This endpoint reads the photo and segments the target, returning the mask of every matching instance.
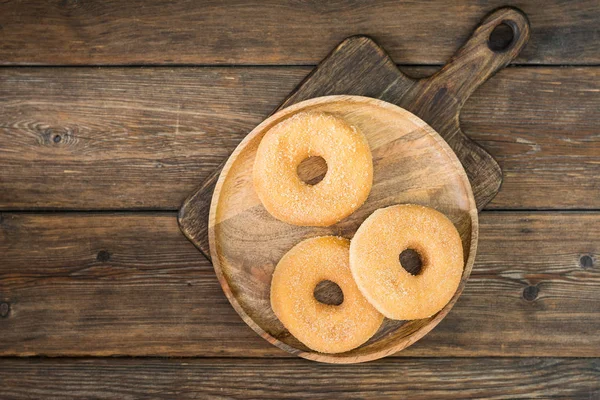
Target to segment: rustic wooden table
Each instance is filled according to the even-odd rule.
[[[357,32],[373,36],[409,74],[422,77],[436,71],[463,42],[486,13],[506,3],[499,1],[374,2],[182,1],[3,1],[0,2],[0,186],[0,357],[0,398],[255,398],[320,397],[432,398],[535,397],[600,398],[600,2],[539,0],[509,2],[529,15],[532,28],[530,42],[515,62],[478,89],[462,110],[461,121],[464,132],[485,147],[502,165],[505,180],[499,194],[480,215],[480,241],[476,263],[463,295],[445,320],[420,342],[387,359],[356,365],[324,365],[293,357],[265,342],[243,323],[224,297],[210,264],[186,239],[177,226],[176,213],[184,198],[222,162],[247,132],[264,119],[339,41]]]

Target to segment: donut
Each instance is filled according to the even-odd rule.
[[[272,309],[277,317],[292,335],[311,349],[323,353],[338,353],[347,351],[357,347],[366,342],[378,330],[384,318],[364,297],[354,282],[349,266],[349,240],[333,236],[324,236],[307,239],[299,243],[286,253],[276,266],[272,279],[270,296]],[[339,305],[330,305],[322,303],[315,299],[314,292],[317,285],[324,280],[329,280],[337,284],[343,292],[343,302]]]
[[[330,226],[350,215],[366,201],[372,186],[373,176],[372,156],[366,138],[356,127],[348,125],[344,120],[329,114],[317,112],[300,112],[284,120],[268,130],[259,144],[253,168],[253,182],[255,190],[264,207],[273,217],[289,224],[305,226]],[[298,177],[297,168],[302,161],[313,156],[321,156],[327,162],[327,171],[324,178],[314,185],[307,184]]]
[[[362,223],[352,239],[350,249],[350,268],[357,285],[362,293],[377,310],[390,319],[407,320],[427,318],[441,310],[452,298],[460,283],[464,265],[462,243],[459,233],[451,221],[443,214],[431,208],[418,205],[407,204],[391,206],[377,210]],[[400,263],[399,254],[407,249],[412,249],[419,254],[422,264],[421,271],[415,276],[405,270]]]

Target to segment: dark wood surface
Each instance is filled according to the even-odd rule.
[[[97,356],[103,355],[220,356],[284,357],[288,354],[267,343],[246,326],[230,305],[220,287],[211,265],[179,231],[174,212],[159,213],[4,213],[0,227],[0,254],[4,255],[0,269],[0,299],[9,309],[6,317],[0,319],[0,355]],[[600,224],[600,212],[486,212],[480,214],[480,238],[477,258],[464,292],[448,316],[426,337],[396,356],[459,357],[483,356],[570,357],[600,357],[600,269],[600,230],[592,229]]]
[[[0,75],[0,248],[0,355],[0,398],[267,398],[271,397],[484,398],[599,398],[600,265],[600,102],[600,9],[596,0],[381,2],[201,2],[49,0],[0,3]],[[461,110],[460,122],[464,132],[491,153],[505,172],[502,189],[481,215],[481,237],[477,261],[463,295],[448,317],[422,341],[391,358],[358,366],[326,366],[292,358],[262,340],[247,327],[228,304],[207,261],[178,230],[175,212],[189,193],[208,176],[254,126],[264,119],[337,43],[353,34],[368,34],[383,46],[406,74],[418,78],[431,75],[455,53],[485,14],[506,3],[526,11],[532,26],[530,42],[515,61],[475,91]],[[124,65],[100,69],[91,65]],[[153,355],[188,358],[145,358]]]
[[[350,366],[322,365],[300,359],[282,360],[239,360],[223,359],[201,360],[132,359],[60,360],[51,359],[29,360],[12,359],[0,364],[0,380],[3,384],[3,398],[14,399],[47,398],[74,399],[129,399],[142,398],[165,399],[197,399],[201,398],[230,399],[312,399],[326,395],[338,398],[363,399],[367,398],[386,399],[408,398],[413,399],[449,398],[454,399],[513,399],[549,398],[554,397],[592,399],[600,397],[600,362],[596,359],[567,359],[545,358],[536,359],[476,358],[465,359],[447,358],[423,359],[389,359],[378,361],[376,370],[371,363]],[[515,386],[507,392],[508,383]]]
[[[304,64],[315,64],[328,54],[332,47],[347,37],[359,33],[372,36],[401,64],[444,64],[465,41],[485,14],[496,8],[507,5],[519,7],[528,15],[534,29],[531,42],[517,61],[529,64],[598,64],[600,60],[600,43],[598,36],[600,9],[596,0],[565,1],[561,0],[471,0],[467,1],[439,0],[425,2],[392,0],[363,2],[355,0],[294,2],[229,0],[179,1],[147,0],[28,0],[18,2],[6,1],[0,2],[0,23],[3,44],[0,48],[0,63],[9,65],[154,64]]]
[[[226,158],[245,135],[280,104],[286,96],[313,68],[306,67],[167,68],[3,68],[0,73],[0,209],[76,209],[83,210],[128,209],[177,210],[184,200]],[[461,111],[461,125],[464,132],[491,153],[505,172],[502,189],[486,208],[495,209],[600,209],[600,165],[596,159],[600,149],[600,69],[596,67],[510,67],[501,71],[475,91]],[[401,68],[411,76],[423,77],[436,71],[430,67]]]

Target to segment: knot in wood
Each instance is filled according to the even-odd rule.
[[[9,303],[3,302],[1,303],[0,304],[0,317],[4,318],[8,317],[10,311],[10,307]]]
[[[582,255],[580,258],[580,266],[584,269],[588,269],[593,267],[594,265],[594,258],[590,255]]]
[[[527,286],[523,291],[523,298],[528,301],[533,301],[537,298],[539,293],[539,287],[535,286],[530,285],[532,286]]]
[[[97,260],[101,262],[106,262],[110,260],[111,255],[108,251],[104,250],[102,250],[98,252],[97,256]]]

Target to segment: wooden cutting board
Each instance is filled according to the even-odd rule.
[[[377,98],[398,105],[418,116],[436,130],[454,151],[463,165],[471,184],[477,207],[480,211],[497,193],[502,181],[502,171],[494,159],[462,132],[459,123],[460,109],[476,88],[516,57],[529,39],[529,24],[525,15],[514,8],[501,8],[486,16],[467,42],[440,71],[429,77],[417,80],[411,78],[402,73],[387,54],[370,38],[363,36],[350,37],[337,46],[305,79],[277,109],[281,109],[304,100],[321,96],[343,94],[357,95]],[[220,167],[185,201],[179,212],[178,220],[182,231],[209,260],[210,252],[208,236],[208,217],[213,191],[222,168]],[[499,48],[490,37],[495,28],[502,25],[512,30],[513,37],[506,47]],[[423,27],[429,29],[436,27]]]
[[[382,49],[366,36],[356,36],[345,40],[307,77],[278,109],[284,109],[262,123],[243,140],[226,163],[186,200],[179,213],[179,224],[184,233],[213,263],[221,285],[232,305],[249,326],[271,343],[291,353],[318,361],[351,363],[375,359],[405,348],[423,336],[443,319],[461,292],[472,268],[477,245],[477,212],[495,196],[502,182],[501,168],[488,153],[464,135],[459,126],[460,109],[474,90],[494,73],[509,63],[526,44],[529,34],[528,21],[522,13],[512,8],[502,8],[488,15],[467,42],[439,72],[430,77],[416,80],[404,75]],[[273,314],[269,301],[270,280],[274,267],[283,254],[302,239],[322,235],[335,234],[351,238],[362,221],[375,209],[398,203],[417,203],[432,206],[450,217],[461,234],[466,262],[461,284],[451,302],[441,311],[430,318],[413,321],[385,321],[374,337],[358,349],[338,355],[326,355],[313,352],[289,334]],[[325,228],[296,227],[282,223],[269,215],[258,200],[250,179],[255,151],[264,132],[287,114],[306,107],[339,115],[357,125],[365,132],[374,155],[374,185],[368,200],[357,212],[334,226]],[[513,37],[500,48],[490,35],[499,25],[509,28]],[[340,94],[365,96],[342,96],[320,97]],[[313,166],[312,172],[319,172],[319,166]],[[368,98],[382,99],[391,104]]]

